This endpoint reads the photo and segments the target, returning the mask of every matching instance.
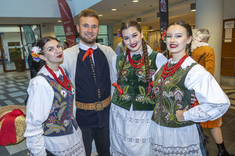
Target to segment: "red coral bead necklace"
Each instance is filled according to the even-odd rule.
[[[163,69],[163,71],[161,75],[164,79],[167,77],[168,77],[175,73],[179,68],[188,56],[189,55],[186,55],[182,57],[178,62],[178,63],[173,66],[168,68],[168,66],[169,62],[167,62]]]
[[[130,50],[128,51],[128,55],[129,63],[130,63],[132,67],[137,68],[141,68],[144,64],[144,55],[142,55],[141,59],[139,61],[135,61],[131,58],[130,54]]]
[[[46,68],[56,81],[63,87],[70,91],[71,91],[71,86],[70,82],[64,72],[60,66],[59,65],[59,70],[60,70],[63,76],[64,80],[64,82],[63,82],[59,79],[57,77],[53,70],[51,69],[46,65],[45,66]]]

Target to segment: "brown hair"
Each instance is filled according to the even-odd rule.
[[[184,21],[178,20],[180,21],[177,21],[173,23],[170,24],[168,28],[173,25],[178,25],[184,27],[186,29],[187,37],[190,38],[188,37],[192,36],[192,30],[191,26],[187,23],[184,22]],[[186,45],[186,47],[188,51],[188,55],[191,56],[192,55],[191,48],[191,41],[190,43]]]
[[[150,72],[149,67],[149,60],[148,56],[147,45],[144,39],[142,39],[142,46],[144,58],[145,70],[145,75],[146,83],[148,84],[151,80]],[[120,30],[121,35],[123,38],[123,33],[122,35],[123,30],[128,29],[130,27],[134,27],[141,33],[142,31],[141,26],[135,21],[127,21],[123,23],[122,24]],[[126,62],[126,61],[128,54],[129,49],[127,49],[125,53],[124,57],[122,61],[122,66],[121,64],[120,70],[118,74],[118,78],[117,83],[118,84],[120,85],[121,81],[123,68]],[[148,86],[149,85],[147,85],[146,90]]]
[[[36,45],[34,46],[38,46],[41,50],[41,53],[40,54],[44,55],[44,46],[48,41],[55,40],[59,43],[60,42],[57,38],[50,36],[46,36],[44,37],[43,37],[37,41]]]
[[[78,17],[79,24],[80,22],[80,18],[83,17],[94,17],[99,21],[98,13],[94,10],[88,9],[84,9],[86,10],[81,11]]]

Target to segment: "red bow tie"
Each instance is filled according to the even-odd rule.
[[[82,59],[83,63],[85,59],[89,54],[89,57],[90,59],[93,54],[93,49],[91,48],[89,48],[85,53]]]

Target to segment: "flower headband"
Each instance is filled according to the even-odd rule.
[[[39,53],[41,52],[41,48],[37,47],[39,46],[34,46],[31,51],[31,54],[34,61],[39,62],[40,58],[39,57]]]

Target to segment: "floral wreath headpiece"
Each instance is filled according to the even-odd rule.
[[[31,54],[34,61],[39,62],[40,58],[39,57],[39,53],[41,52],[41,48],[37,47],[39,46],[34,46],[31,51]]]

